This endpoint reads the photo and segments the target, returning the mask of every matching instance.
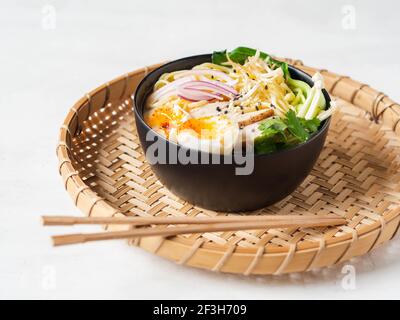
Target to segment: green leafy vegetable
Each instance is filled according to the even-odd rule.
[[[255,55],[257,50],[251,48],[245,47],[238,47],[228,53],[229,58],[234,62],[241,64],[245,63],[247,58]],[[283,70],[285,77],[290,77],[289,71],[287,63],[279,61],[273,58],[268,54],[264,52],[260,52],[260,57],[268,62],[272,66],[276,68],[280,67]],[[227,54],[227,49],[222,51],[214,51],[212,55],[212,61],[214,64],[223,65],[227,60],[226,54]]]
[[[274,134],[276,133],[285,131],[287,127],[286,123],[281,119],[279,118],[270,118],[260,124],[259,128],[263,133],[264,134]]]
[[[311,134],[317,131],[320,125],[320,120],[317,118],[307,120],[303,118],[299,118],[300,120],[301,125]]]
[[[260,124],[259,129],[261,131],[261,135],[255,139],[255,153],[269,153],[277,150],[281,147],[287,142],[287,138],[285,133],[287,126],[283,120],[279,118],[270,118]]]
[[[258,136],[255,140],[254,149],[256,154],[264,154],[271,153],[280,149],[280,147],[277,143],[273,138],[259,137]]]
[[[293,136],[297,138],[300,142],[304,142],[308,139],[309,135],[305,128],[303,126],[299,118],[298,118],[293,110],[289,110],[286,115],[286,120],[288,129]]]
[[[288,65],[286,62],[284,62],[274,59],[269,56],[270,57],[266,59],[269,63],[271,65],[276,68],[280,68],[279,67],[283,70],[284,75],[286,79],[290,79],[291,78]]]
[[[231,60],[240,64],[244,64],[246,61],[248,57],[253,56],[256,54],[256,50],[254,49],[249,48],[245,47],[238,47],[229,53],[229,56]],[[260,52],[260,58],[265,60],[270,56],[263,52]]]
[[[223,63],[227,61],[226,55],[227,51],[228,50],[224,50],[222,51],[214,51],[212,55],[212,63],[219,65],[223,65]]]
[[[286,113],[286,117],[284,119],[276,118],[270,118],[262,122],[258,127],[261,133],[255,140],[255,152],[259,154],[268,153],[284,149],[297,144],[307,141],[311,135],[319,129],[320,122],[317,118],[310,120],[306,120],[302,118],[298,118],[293,110],[291,110]]]

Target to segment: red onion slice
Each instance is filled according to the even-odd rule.
[[[223,83],[218,81],[214,81],[210,80],[208,81],[196,80],[192,80],[194,81],[186,82],[185,85],[206,85],[210,87],[211,88],[217,88],[225,90],[233,94],[237,95],[238,93],[234,88]]]
[[[220,94],[212,92],[210,92],[195,88],[183,88],[187,90],[188,89],[192,92],[202,94],[200,95],[208,96],[215,99],[222,100],[222,98]]]
[[[183,87],[186,89],[202,90],[203,91],[208,93],[210,92],[212,93],[226,96],[230,98],[234,95],[233,94],[225,90],[218,88],[211,88],[211,87],[199,84],[197,85],[190,85]]]
[[[204,81],[203,79],[199,81],[203,81],[208,82],[217,86],[222,87],[228,91],[235,95],[237,95],[239,94],[232,86],[228,85],[225,83],[218,81],[206,79]]]
[[[222,98],[218,95],[208,92],[203,91],[201,90],[195,89],[179,88],[178,91],[178,95],[182,98],[191,101],[200,101],[204,100],[208,101],[214,99],[216,99],[221,100]]]
[[[183,84],[181,87],[193,89],[210,90],[215,93],[224,95],[228,97],[232,97],[232,95],[237,95],[237,91],[227,86],[219,86],[221,85],[211,83],[207,81],[191,81]]]
[[[164,86],[150,95],[148,100],[151,105],[164,98],[174,95],[178,95],[182,98],[192,101],[210,100],[215,99],[222,100],[222,95],[231,98],[239,93],[232,87],[222,82],[210,80],[205,81],[201,80],[196,80],[191,76],[185,76],[187,77],[182,77]],[[191,70],[187,72],[198,71],[210,71],[214,74],[214,70]],[[224,74],[216,70],[215,72]],[[183,73],[187,74],[185,70]]]

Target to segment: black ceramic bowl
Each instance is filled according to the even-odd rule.
[[[187,154],[190,150],[165,139],[150,128],[143,120],[143,114],[146,100],[158,78],[164,73],[178,70],[189,69],[196,65],[211,61],[211,54],[183,58],[166,64],[147,75],[138,86],[135,95],[135,104],[134,109],[137,131],[139,135],[142,147],[146,154],[153,141],[162,142],[167,148],[158,152],[166,155],[164,163],[155,163],[151,164],[152,169],[162,183],[171,191],[182,199],[204,208],[219,211],[235,212],[256,210],[274,203],[284,198],[294,191],[310,172],[316,161],[323,147],[329,126],[329,119],[322,123],[319,131],[312,136],[307,142],[275,153],[253,156],[254,164],[254,170],[249,175],[238,175],[236,168],[245,166],[232,155],[231,157],[232,163],[223,160],[223,156],[219,156],[219,163],[211,162],[212,155],[198,152],[197,159],[209,159],[209,164],[199,164],[191,163],[187,164],[177,163],[170,159],[171,152],[169,148]],[[289,70],[292,78],[304,81],[310,85],[314,85],[311,77],[305,73],[289,65]],[[328,109],[330,106],[330,99],[328,94],[324,89],[324,93]]]

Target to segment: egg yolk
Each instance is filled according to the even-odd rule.
[[[215,138],[218,134],[218,127],[216,121],[210,117],[206,117],[204,118],[200,118],[190,119],[186,121],[180,126],[179,130],[189,129],[193,130],[200,137],[204,139],[211,139]]]
[[[145,122],[152,128],[158,128],[162,130],[168,138],[168,136],[171,128],[177,127],[181,124],[183,119],[185,116],[184,112],[178,108],[168,107],[164,106],[156,109],[153,111],[148,113],[145,117]]]

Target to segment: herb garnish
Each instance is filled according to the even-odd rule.
[[[262,132],[255,140],[255,152],[260,154],[264,153],[268,153],[287,148],[294,145],[307,141],[313,133],[319,129],[320,121],[316,118],[311,120],[307,120],[297,117],[294,111],[292,109],[286,113],[286,117],[282,119],[280,118],[269,118],[261,123],[258,128]]]

